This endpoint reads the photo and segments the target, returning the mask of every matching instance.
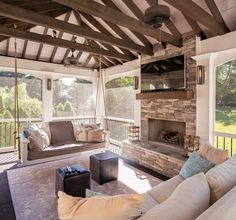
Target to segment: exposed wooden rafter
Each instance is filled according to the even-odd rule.
[[[38,51],[36,58],[36,60],[40,60],[40,58],[42,51],[43,47],[43,43],[40,43]],[[48,31],[48,28],[44,28],[43,36],[44,35],[46,35]]]
[[[134,0],[123,0],[123,1],[126,5],[139,20],[143,20],[144,15],[143,13],[133,1]],[[181,38],[182,36],[181,34],[175,26],[171,20],[170,18],[167,22],[165,22],[166,27],[167,27],[172,34],[173,35],[177,37],[177,38]]]
[[[221,25],[224,26],[226,32],[229,32],[230,31],[226,24],[225,23],[223,18],[214,0],[205,0],[206,3],[212,14]]]
[[[93,31],[87,28],[83,28],[73,24],[67,23],[63,21],[58,20],[48,16],[39,14],[32,11],[2,3],[0,1],[0,15],[19,20],[36,25],[39,25],[55,29],[61,31],[67,32],[71,34],[81,36],[90,39],[96,40],[107,43],[125,48],[136,51],[143,54],[152,55],[154,51],[151,51],[147,48],[143,46],[136,44],[132,42],[128,42],[121,39],[109,36],[105,34]]]
[[[56,45],[53,49],[50,59],[50,62],[54,62],[54,59],[58,48]],[[64,20],[66,22],[68,22],[69,18],[70,18],[71,14],[72,11],[68,11],[70,12],[67,12],[65,17]],[[57,37],[57,38],[61,39],[63,35],[64,32],[62,31],[60,31]]]
[[[142,44],[149,48],[151,48],[153,51],[153,46],[147,39],[143,34],[142,32],[142,34],[135,31],[131,31],[133,30],[130,31],[134,34],[135,37],[136,35],[137,39],[142,42]],[[118,28],[120,27],[112,23],[108,22],[107,22],[109,25],[120,37],[121,34],[121,36],[123,39],[127,38],[127,39],[131,40],[131,38],[126,33],[121,30],[123,29]],[[112,2],[114,1],[106,0],[102,0],[103,3],[107,6],[115,10],[117,10],[121,12],[123,12]],[[115,27],[115,31],[114,29],[114,26],[118,27],[116,29]],[[123,38],[122,36],[122,32],[124,33],[123,36]],[[124,37],[125,34],[126,37]],[[120,29],[120,31],[118,30]]]
[[[186,15],[197,21],[206,27],[212,32],[218,35],[224,34],[225,33],[225,29],[224,26],[215,19],[214,17],[209,14],[203,9],[191,0],[183,0],[179,1],[173,0],[165,0],[165,2],[166,2],[179,10]]]
[[[59,46],[65,48],[74,48],[75,50],[84,51],[92,54],[96,54],[99,55],[99,54],[110,57],[128,61],[128,60],[132,60],[132,57],[130,57],[124,54],[112,52],[107,50],[90,47],[86,45],[62,39],[55,38],[50,36],[46,36],[39,34],[34,33],[20,30],[11,28],[1,27],[0,28],[0,34],[10,37],[14,37],[22,39],[29,40],[36,42],[40,42],[51,45],[55,46]]]
[[[181,46],[182,44],[182,39],[179,39],[172,35],[157,29],[152,28],[148,25],[144,23],[122,13],[118,11],[103,5],[94,1],[80,0],[76,0],[72,1],[68,0],[52,0],[54,1],[77,10],[82,11],[85,13],[93,15],[101,18],[109,22],[120,25],[126,27],[131,30],[135,31],[139,33],[145,33],[145,35],[153,37],[159,40],[161,39],[163,42],[170,43],[174,45]]]

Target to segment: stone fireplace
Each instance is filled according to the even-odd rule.
[[[179,148],[183,149],[184,145],[185,127],[185,122],[174,121],[166,120],[155,119],[149,118],[148,121],[148,141],[150,141],[162,146],[170,146]]]
[[[141,58],[141,64],[143,64],[167,58],[171,56],[185,55],[186,63],[186,90],[193,92],[194,95],[190,97],[170,96],[168,94],[160,96],[156,98],[152,95],[145,99],[141,99],[141,141],[137,142],[131,142],[127,141],[123,143],[123,157],[138,163],[166,176],[171,177],[178,174],[186,159],[183,157],[184,151],[183,146],[185,135],[196,135],[196,62],[191,57],[196,55],[196,37],[189,35],[183,36],[183,47],[179,48],[169,45],[164,49],[156,51],[153,57],[147,56]]]

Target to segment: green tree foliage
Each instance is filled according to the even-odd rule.
[[[59,111],[64,111],[64,105],[61,103],[59,103],[56,108],[58,112]]]
[[[74,110],[73,109],[72,104],[68,101],[67,100],[64,106],[64,111],[70,112]]]
[[[216,102],[217,106],[230,106],[228,107],[236,106],[236,60],[234,60],[219,66],[216,69]]]
[[[19,105],[19,114],[20,118],[36,118],[41,116],[42,114],[42,101],[37,98],[33,98],[28,95],[32,92],[27,90],[27,84],[23,82],[22,82],[18,85]],[[0,87],[0,106],[1,106],[0,110],[0,114],[1,118],[12,118],[14,115],[14,99],[15,89],[14,87],[10,87],[4,86],[6,87]]]
[[[105,87],[107,88],[105,89],[114,88],[127,87],[134,86],[134,77],[119,77],[121,78],[117,78],[110,81],[106,83]]]

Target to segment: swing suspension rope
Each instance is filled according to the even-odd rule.
[[[106,106],[105,93],[104,78],[102,73],[101,62],[101,56],[100,54],[99,61],[99,71],[97,75],[97,85],[96,98],[94,114],[94,118],[96,119],[96,116],[98,104],[98,94],[100,85],[100,81],[101,81],[102,91],[103,100],[104,108],[104,112],[106,124],[106,130],[109,130],[107,116],[107,110]]]
[[[20,130],[19,113],[19,105],[18,88],[18,79],[17,62],[17,44],[16,39],[15,37],[14,46],[14,62],[15,68],[14,85],[14,149],[16,149],[17,147],[18,151],[19,159],[21,159],[20,150],[20,145],[19,136]]]

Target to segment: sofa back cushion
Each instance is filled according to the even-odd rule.
[[[202,214],[195,220],[231,220],[236,219],[236,186],[232,189],[219,200],[215,203]]]
[[[213,168],[206,173],[207,180],[209,184],[211,192],[211,204],[212,204],[222,197],[223,195],[233,188],[236,184],[236,155],[234,155],[234,156],[227,160],[225,162],[218,165]]]
[[[206,159],[206,160],[210,161],[214,164],[216,165],[221,163],[228,159],[229,158],[229,154],[228,150],[220,149],[213,147],[209,145],[205,145],[205,146],[200,147],[199,152],[198,150],[199,155]]]
[[[55,146],[72,143],[75,141],[73,125],[71,121],[60,121],[58,122],[49,122],[50,131],[51,135],[51,143],[54,147]]]
[[[174,177],[173,177],[170,179],[159,184],[148,191],[146,193],[148,194],[159,203],[161,203],[163,202],[173,193],[177,186],[183,182],[184,178],[178,175]]]
[[[202,173],[200,173],[183,181],[175,190],[170,196],[167,200],[150,210],[138,220],[162,220],[166,219],[171,220],[187,220],[194,219],[206,210],[209,206],[210,191],[205,175]]]
[[[60,220],[88,220],[92,219],[97,220],[133,220],[138,218],[141,214],[140,207],[143,201],[143,195],[139,194],[132,194],[112,196],[99,196],[88,198],[72,197],[64,193],[59,191],[58,196],[59,196],[58,203],[58,215]]]

